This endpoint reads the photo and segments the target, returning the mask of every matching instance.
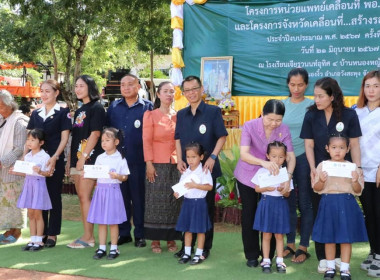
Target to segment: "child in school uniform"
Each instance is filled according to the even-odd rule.
[[[189,176],[193,176],[199,180],[191,180],[191,182],[185,183],[185,187],[190,191],[184,194],[184,199],[176,227],[177,231],[185,232],[184,238],[185,240],[185,254],[177,261],[181,264],[184,264],[188,262],[193,265],[199,264],[205,259],[202,255],[205,241],[205,232],[211,228],[211,224],[208,213],[206,198],[207,191],[212,190],[213,184],[212,177],[210,172],[204,173],[201,162],[204,156],[204,148],[198,143],[193,142],[187,145],[185,149],[187,162],[189,166],[187,170],[181,176],[180,181],[186,180]],[[192,233],[197,233],[197,248],[193,259],[190,261],[191,257],[191,253]],[[178,193],[174,193],[174,197],[178,198]]]
[[[27,133],[26,147],[31,151],[24,156],[24,161],[36,163],[35,164],[32,175],[26,175],[22,192],[18,200],[17,205],[18,208],[27,208],[28,210],[29,225],[30,231],[30,240],[26,246],[22,247],[22,251],[38,251],[43,249],[44,245],[43,241],[44,223],[42,214],[42,210],[50,210],[52,207],[46,184],[46,176],[51,176],[46,164],[51,157],[40,147],[44,144],[44,132],[39,129],[33,129]],[[10,173],[25,176],[25,174],[14,172],[11,169]]]
[[[283,261],[283,247],[284,249],[283,235],[290,232],[289,213],[289,207],[285,197],[288,197],[291,189],[293,189],[292,181],[290,181],[290,191],[282,194],[283,186],[282,184],[265,187],[260,187],[259,180],[258,178],[262,175],[271,173],[265,168],[260,168],[251,181],[256,185],[255,190],[256,192],[261,193],[261,198],[256,211],[253,229],[263,232],[262,246],[263,256],[263,260],[261,264],[263,273],[271,273],[271,261],[269,257],[270,251],[270,242],[273,234],[275,233],[277,258],[276,259],[276,270],[280,273],[286,273],[286,266]],[[287,148],[283,142],[275,141],[268,144],[266,156],[270,162],[274,162],[280,169],[286,160]]]
[[[107,165],[110,169],[109,174],[110,178],[101,178],[97,179],[97,183],[91,203],[87,219],[89,223],[98,224],[99,238],[99,246],[93,258],[98,260],[106,256],[107,224],[110,227],[111,245],[107,259],[112,260],[118,257],[120,253],[117,244],[119,233],[118,225],[127,220],[122,194],[120,188],[120,184],[127,179],[130,173],[126,159],[122,155],[117,149],[120,145],[120,131],[114,128],[110,127],[103,130],[101,138],[101,146],[105,152],[99,155],[95,161],[95,165]]]
[[[362,212],[354,196],[361,195],[364,185],[364,181],[357,167],[351,174],[352,178],[341,177],[333,176],[322,170],[324,161],[318,165],[313,186],[314,191],[322,195],[312,234],[312,240],[325,244],[325,248],[327,263],[327,270],[324,275],[324,280],[333,279],[336,273],[335,266],[335,256],[336,244],[340,244],[341,248],[341,258],[340,275],[342,280],[351,280],[349,265],[353,242],[366,242],[368,239]],[[331,158],[331,162],[338,164],[343,163],[347,163],[344,158],[349,151],[349,139],[341,134],[330,135],[326,149]]]

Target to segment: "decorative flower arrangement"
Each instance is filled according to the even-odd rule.
[[[220,108],[227,113],[228,112],[235,106],[235,104],[234,100],[230,99],[223,99],[219,102],[218,107]]]
[[[240,155],[240,151],[238,146],[234,145],[231,150],[232,154],[232,157],[228,157],[222,150],[219,159],[222,171],[222,176],[218,178],[217,177],[217,181],[220,185],[216,188],[221,189],[219,193],[218,191],[215,196],[215,201],[216,205],[225,208],[230,207],[234,207],[241,208],[241,202],[237,192],[236,186],[237,182],[235,177],[233,173]]]

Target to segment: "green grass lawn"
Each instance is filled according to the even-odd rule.
[[[172,253],[166,252],[166,246],[163,246],[163,254],[152,254],[149,245],[145,248],[135,248],[131,243],[120,246],[121,256],[113,261],[103,260],[97,261],[92,259],[95,249],[70,249],[65,246],[74,239],[80,236],[82,229],[81,222],[64,220],[61,234],[56,247],[51,249],[45,249],[39,252],[22,252],[21,247],[28,241],[29,235],[28,229],[23,230],[23,237],[17,243],[0,247],[0,267],[42,271],[65,274],[114,279],[219,279],[290,279],[294,280],[301,279],[323,279],[323,275],[316,273],[317,263],[312,243],[310,251],[313,256],[302,265],[293,264],[286,260],[288,266],[286,276],[275,273],[268,275],[263,275],[260,268],[248,268],[245,264],[245,260],[242,246],[241,235],[234,226],[217,226],[225,232],[217,232],[215,235],[213,248],[209,259],[197,266],[183,265],[178,264]],[[353,279],[369,279],[364,271],[360,270],[360,263],[366,256],[369,249],[368,244],[354,244],[353,257],[351,261],[351,270]],[[63,198],[66,209],[65,214],[69,209],[70,215],[74,215],[69,208],[75,207],[75,203],[67,203],[67,198]]]

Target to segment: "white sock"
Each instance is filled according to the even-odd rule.
[[[36,236],[35,239],[36,237],[36,242],[42,242],[43,236]]]
[[[327,260],[327,268],[331,269],[335,269],[335,259],[333,260]]]
[[[203,250],[204,249],[201,249],[197,248],[195,255],[197,255],[202,256]]]
[[[349,263],[341,262],[340,270],[341,272],[344,271],[349,271]]]
[[[36,236],[32,236],[31,235],[30,240],[32,243],[36,242]]]
[[[106,251],[106,245],[99,245],[99,249],[105,251]]]
[[[283,258],[281,257],[277,257],[276,260],[276,264],[283,263]]]
[[[269,258],[264,258],[263,261],[264,262],[271,264],[271,262]]]
[[[185,248],[185,254],[190,256],[191,254],[191,246],[187,247],[186,245]]]
[[[117,252],[118,246],[116,245],[111,245],[110,250],[113,251],[111,250],[116,250]]]
[[[380,254],[374,254],[374,258],[377,260],[380,260]]]

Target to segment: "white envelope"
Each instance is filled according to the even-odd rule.
[[[33,168],[36,164],[32,162],[22,161],[17,159],[14,165],[13,170],[15,172],[24,173],[30,175],[31,175],[35,172],[33,172]]]
[[[84,165],[84,178],[91,178],[95,179],[104,178],[110,178],[109,173],[110,171],[109,166],[105,165]]]
[[[352,178],[351,172],[356,170],[356,165],[355,163],[347,162],[339,162],[327,161],[323,161],[322,166],[322,171],[326,171],[329,176],[340,177]]]
[[[185,184],[191,182],[192,180],[196,183],[200,183],[200,180],[198,176],[194,174],[191,174],[185,178],[180,182],[172,186],[173,192],[177,192],[179,194],[178,197],[178,198],[182,196],[188,192],[190,190],[185,187]]]
[[[266,187],[278,185],[285,182],[289,180],[289,178],[286,167],[284,167],[279,170],[279,174],[275,176],[270,174],[269,172],[264,174],[260,174],[258,175],[259,187]]]

